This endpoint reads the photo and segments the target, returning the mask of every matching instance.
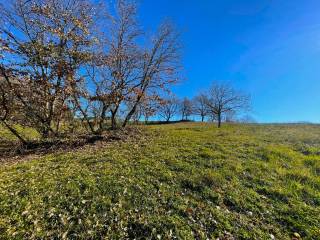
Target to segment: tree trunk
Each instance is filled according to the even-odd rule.
[[[221,114],[218,114],[217,118],[218,116],[218,128],[222,127],[221,126]]]
[[[47,128],[45,128],[41,131],[41,135],[43,139],[45,139],[49,137],[49,132]]]
[[[3,121],[4,125],[10,130],[13,135],[19,139],[19,140],[23,145],[27,145],[29,143],[21,136],[20,135],[13,127],[12,127],[5,121]]]
[[[94,129],[94,127],[90,121],[90,119],[88,117],[87,113],[82,108],[80,103],[79,102],[78,97],[75,92],[73,97],[76,105],[76,108],[80,111],[83,116],[84,119],[87,123],[91,132],[94,134],[96,133]]]
[[[131,118],[135,112],[137,107],[137,105],[136,103],[127,115],[122,125],[122,127],[126,127],[126,126]]]
[[[87,123],[91,132],[94,134],[95,132],[94,127],[90,121],[90,120],[85,112],[81,107],[80,104],[78,108],[82,114],[84,119]]]
[[[114,130],[117,128],[116,118],[116,114],[112,113],[111,122],[111,129]]]
[[[204,116],[202,114],[201,118],[201,121],[204,122]]]
[[[103,106],[100,118],[99,125],[99,132],[103,132],[104,128],[105,117],[106,115],[107,108],[106,104],[103,103]]]
[[[142,93],[144,93],[139,96],[139,98],[138,96],[134,105],[130,111],[127,115],[122,125],[122,127],[126,127],[126,126],[132,117],[136,110],[142,98],[143,94],[144,95],[146,89],[146,85],[142,90]]]
[[[48,121],[43,122],[43,125],[41,130],[41,134],[42,138],[46,139],[47,138],[48,138],[53,135],[54,135],[54,132],[50,126],[51,124],[50,125],[50,120],[46,120]]]
[[[120,106],[115,106],[117,107],[113,110],[111,110],[111,129],[113,130],[117,129],[117,121],[116,117],[119,107]]]
[[[56,130],[55,131],[58,135],[60,128],[60,121],[61,123],[60,117],[57,121],[56,126]]]

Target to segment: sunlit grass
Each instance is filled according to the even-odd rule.
[[[277,239],[290,239],[296,232],[305,239],[318,239],[320,235],[320,126],[314,125],[226,125],[219,129],[209,124],[186,123],[168,125],[143,127],[146,133],[139,141],[116,142],[99,150],[90,149],[69,153],[53,154],[31,161],[0,167],[0,239],[66,238],[75,239],[117,239],[142,237],[161,239],[214,239],[218,237],[234,236],[238,239],[271,239],[272,235]]]
[[[13,126],[16,131],[24,137],[24,138],[28,140],[32,140],[39,139],[40,135],[37,131],[31,128],[23,127],[20,125],[16,125],[14,126]],[[17,139],[6,127],[1,125],[1,122],[0,125],[0,141],[17,141]]]

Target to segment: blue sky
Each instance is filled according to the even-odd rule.
[[[320,122],[320,0],[314,0],[164,0],[158,1],[150,0],[140,0],[140,23],[149,30],[154,29],[163,19],[170,18],[182,32],[184,73],[187,79],[173,89],[179,97],[196,95],[199,90],[207,88],[213,80],[230,81],[234,86],[251,94],[254,118],[260,122],[290,122],[301,121]]]

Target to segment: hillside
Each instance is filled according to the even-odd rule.
[[[67,153],[63,152],[36,157],[32,160],[15,163],[3,163],[0,168],[0,239],[51,239],[55,238],[70,239],[139,239],[143,237],[155,239],[291,239],[295,236],[299,240],[299,235],[304,239],[320,239],[320,125],[226,125],[219,129],[211,124],[189,123],[176,124],[141,127],[143,134],[136,139],[90,146]]]

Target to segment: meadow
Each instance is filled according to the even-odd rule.
[[[178,123],[165,125],[140,126],[140,134],[124,141],[116,141],[91,145],[70,152],[62,151],[43,155],[16,162],[1,162],[0,171],[0,239],[221,239],[320,239],[320,125],[288,124],[279,125],[237,124],[224,125],[219,130],[214,124],[200,123]],[[1,135],[0,139],[10,139],[9,133]]]

